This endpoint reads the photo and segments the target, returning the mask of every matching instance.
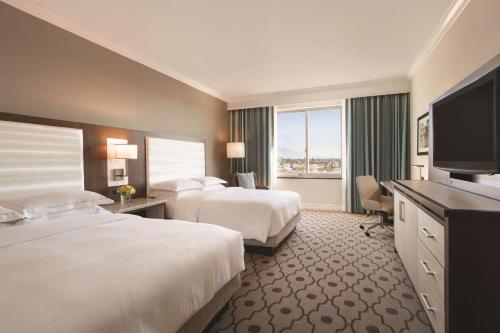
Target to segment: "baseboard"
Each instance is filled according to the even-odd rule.
[[[302,203],[302,208],[305,209],[325,210],[329,210],[340,211],[342,210],[342,205],[337,205],[319,204],[314,204],[304,203],[303,205]]]

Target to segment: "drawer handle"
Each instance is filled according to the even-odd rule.
[[[399,201],[399,215],[400,221],[405,222],[405,216],[404,212],[405,206],[403,201]]]
[[[430,275],[434,275],[435,273],[435,272],[430,270],[428,266],[428,262],[424,260],[420,260],[420,262],[424,269],[426,273]]]
[[[422,299],[424,304],[427,309],[428,310],[433,312],[436,311],[436,308],[432,307],[429,302],[428,297],[428,295],[426,294],[421,293],[420,295]]]
[[[435,236],[429,233],[429,231],[426,227],[422,227],[420,228],[421,230],[427,238],[434,238]]]

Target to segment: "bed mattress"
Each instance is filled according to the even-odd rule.
[[[146,219],[131,215],[99,213],[63,217],[41,223],[30,223],[0,230],[0,269],[1,273],[0,294],[0,332],[175,332],[214,297],[217,292],[244,269],[242,234],[215,225],[162,220]]]
[[[235,187],[230,187],[212,191],[201,191],[176,199],[169,199],[168,205],[169,213],[174,219],[214,224],[241,232],[244,239],[253,239],[265,243],[268,237],[276,236],[291,219],[301,212],[301,199],[299,194],[290,191],[268,190],[252,190]],[[155,196],[162,197],[168,195],[162,191],[156,190],[151,193]]]

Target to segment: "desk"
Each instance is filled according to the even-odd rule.
[[[380,184],[385,192],[391,195],[393,195],[394,191],[394,187],[392,181],[388,180],[390,181],[381,181]]]

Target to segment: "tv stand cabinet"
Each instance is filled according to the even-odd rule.
[[[395,245],[423,306],[436,333],[487,332],[499,332],[498,319],[500,312],[500,201],[430,181],[415,181],[399,180],[394,182],[394,217]]]

